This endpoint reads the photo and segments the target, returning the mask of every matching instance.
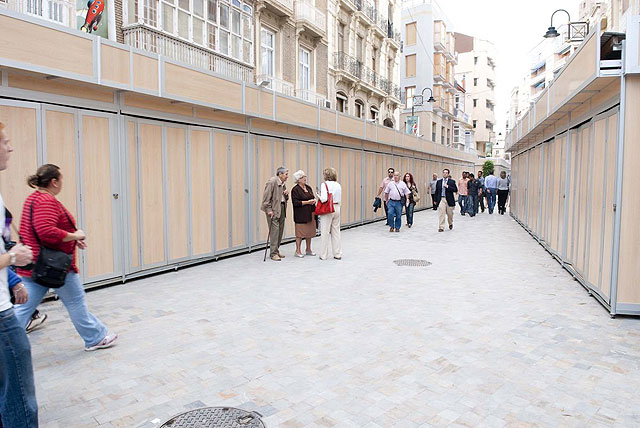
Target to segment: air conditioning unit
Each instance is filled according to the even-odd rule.
[[[325,100],[324,107],[328,109],[331,109],[331,101],[327,100]]]

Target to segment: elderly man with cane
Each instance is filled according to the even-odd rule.
[[[279,167],[275,176],[271,178],[266,182],[262,200],[261,209],[265,212],[269,230],[267,246],[270,250],[270,258],[275,261],[279,261],[286,256],[280,254],[279,249],[283,235],[286,216],[286,210],[289,194],[285,184],[288,178],[288,169],[284,167]],[[267,249],[265,247],[265,261]]]

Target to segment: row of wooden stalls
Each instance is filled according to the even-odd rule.
[[[264,184],[278,166],[285,165],[293,172],[302,168],[308,175],[308,182],[313,187],[320,185],[322,169],[329,166],[336,168],[342,188],[342,225],[352,226],[382,218],[384,210],[373,211],[372,203],[388,167],[413,174],[423,195],[418,208],[430,208],[431,200],[426,196],[431,175],[447,166],[455,176],[470,166],[461,161],[446,160],[425,154],[399,154],[400,149],[376,144],[362,144],[359,148],[341,147],[337,142],[270,136],[266,133],[230,131],[220,128],[33,102],[0,99],[0,120],[5,123],[15,149],[8,170],[0,174],[0,187],[6,206],[19,217],[23,201],[30,191],[25,179],[42,163],[53,163],[62,167],[64,188],[59,197],[77,218],[79,227],[87,232],[89,248],[79,254],[83,280],[87,285],[124,280],[138,275],[255,249],[265,242],[267,234],[266,222],[260,204]],[[294,230],[290,205],[285,236],[292,239]]]
[[[640,229],[637,218],[640,208],[640,197],[636,189],[640,174],[640,125],[638,121],[640,110],[640,75],[629,75],[626,79],[621,92],[620,78],[601,80],[600,89],[587,91],[584,100],[591,96],[591,102],[575,103],[574,117],[582,117],[578,123],[558,126],[539,142],[512,154],[512,180],[511,213],[570,273],[614,315],[619,314],[640,315],[640,264],[636,262],[640,249]]]

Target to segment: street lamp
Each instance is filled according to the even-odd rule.
[[[433,92],[431,88],[426,87],[422,90],[421,95],[415,96],[414,95],[412,99],[411,116],[411,121],[414,121],[414,109],[416,105],[419,106],[423,106],[424,100],[424,92],[429,89],[430,95],[430,96],[427,101],[429,103],[433,103],[437,100],[433,97]],[[418,122],[412,122],[412,126],[416,123]],[[417,128],[416,130],[416,135],[417,133]]]
[[[569,12],[564,9],[559,9],[555,11],[554,11],[552,15],[551,16],[551,22],[550,26],[544,36],[546,38],[554,38],[559,36],[560,35],[556,29],[553,25],[553,19],[554,15],[558,12],[564,12],[567,14],[569,23],[571,23],[571,20]]]

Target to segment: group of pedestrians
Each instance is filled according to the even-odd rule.
[[[403,209],[405,209],[407,227],[411,228],[413,224],[414,213],[416,204],[420,201],[420,195],[416,184],[413,175],[408,172],[400,180],[400,173],[393,168],[388,168],[387,175],[382,181],[374,202],[374,207],[383,204],[388,226],[390,232],[400,232],[402,224],[402,217]]]
[[[307,174],[301,170],[296,171],[293,175],[295,184],[290,193],[286,186],[290,171],[284,167],[279,167],[275,175],[266,182],[261,205],[261,210],[265,212],[269,232],[267,245],[271,261],[280,261],[286,257],[279,251],[284,231],[288,201],[291,196],[293,208],[296,244],[295,257],[316,256],[311,247],[311,239],[317,235],[317,218],[319,222],[321,239],[320,260],[327,260],[332,253],[334,259],[340,260],[342,257],[340,223],[341,186],[337,180],[337,174],[335,169],[330,167],[323,171],[324,181],[314,194],[312,187],[307,183]],[[316,213],[316,206],[319,201],[329,207],[322,213]],[[305,240],[305,253],[301,250],[302,240]]]
[[[0,246],[0,418],[2,428],[38,428],[38,412],[30,344],[26,334],[27,325],[33,324],[33,314],[47,292],[52,288],[66,308],[77,331],[84,341],[85,351],[92,351],[112,346],[118,337],[114,334],[109,334],[105,325],[89,311],[83,286],[79,277],[75,256],[76,248],[83,249],[87,248],[86,234],[77,228],[73,216],[57,198],[63,187],[63,174],[56,165],[47,164],[40,167],[35,174],[29,177],[27,183],[34,191],[28,196],[23,204],[17,243],[12,240],[10,218],[0,195],[0,225],[4,226],[3,235],[4,245]],[[0,172],[6,169],[13,149],[4,125],[0,122]]]

